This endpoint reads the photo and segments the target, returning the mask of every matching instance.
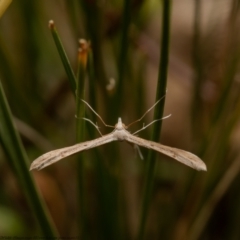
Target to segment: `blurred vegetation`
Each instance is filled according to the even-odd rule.
[[[22,0],[12,2],[0,19],[0,229],[0,236],[58,236],[85,239],[170,239],[178,240],[213,239],[240,239],[238,220],[240,216],[240,194],[238,190],[240,181],[239,120],[240,116],[239,37],[240,16],[239,12],[240,0],[223,1],[178,0],[146,1],[139,0],[127,1],[96,1],[46,0],[38,1]],[[148,114],[142,123],[137,123],[128,130],[133,132],[154,119],[170,113],[172,117],[155,124],[139,134],[142,138],[158,140],[161,132],[161,143],[191,151],[201,157],[208,167],[208,172],[198,172],[158,154],[149,153],[148,149],[140,149],[145,159],[141,160],[136,151],[126,143],[115,142],[70,157],[39,171],[28,172],[28,168],[34,159],[47,151],[98,137],[98,133],[91,124],[80,119],[84,115],[98,124],[103,135],[111,131],[102,125],[91,111],[82,105],[80,98],[84,98],[101,116],[107,124],[114,125],[120,116],[126,125],[137,119],[164,94],[167,85],[166,96],[152,113]],[[91,42],[84,56],[78,52],[80,38]],[[55,22],[49,30],[48,24],[51,19]]]

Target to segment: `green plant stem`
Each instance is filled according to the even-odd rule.
[[[118,65],[118,72],[117,89],[116,98],[118,101],[118,106],[121,105],[121,99],[123,95],[123,90],[124,86],[123,86],[125,71],[126,73],[127,61],[127,56],[129,41],[128,32],[129,34],[129,28],[131,21],[131,1],[129,0],[125,0],[124,3],[122,28],[122,32],[120,41],[120,45],[119,50],[120,50],[119,54]],[[117,112],[120,107],[119,106],[116,111]]]
[[[55,43],[59,54],[61,59],[69,81],[71,89],[75,97],[76,85],[76,78],[72,68],[65,51],[61,41],[58,34],[57,30],[53,21],[51,21],[53,20],[49,21],[49,27],[50,29]]]
[[[86,65],[85,65],[80,53],[79,56],[78,70],[77,77],[76,101],[76,141],[79,142],[83,142],[85,137],[85,122],[81,118],[85,117],[85,107],[81,100],[81,99],[85,99],[85,85],[86,69]],[[84,196],[85,196],[84,185],[84,154],[79,154],[77,157],[78,163],[77,161],[78,167],[78,187],[79,193],[80,223],[79,223],[81,234],[82,239],[86,239],[87,238],[86,234],[86,208]],[[85,50],[85,54],[87,54],[86,52]]]
[[[23,191],[32,209],[35,216],[38,221],[42,231],[45,237],[50,238],[54,238],[58,236],[56,231],[51,220],[45,205],[35,185],[32,177],[28,169],[29,162],[18,133],[15,129],[11,112],[4,93],[2,86],[0,81],[0,138],[3,148],[11,166],[16,175],[22,191]]]
[[[169,47],[170,35],[170,10],[171,0],[162,0],[163,4],[162,13],[162,34],[160,56],[161,56],[159,66],[159,71],[157,88],[156,97],[156,101],[166,95],[167,78],[168,62]],[[156,167],[156,152],[150,150],[148,155],[147,162],[147,173],[146,180],[144,188],[144,192],[141,212],[139,229],[138,234],[138,239],[143,239],[149,206],[149,203],[152,196],[152,191],[154,179],[154,175]],[[151,140],[157,142],[159,141],[162,123],[160,120],[153,128]],[[159,108],[155,108],[154,115],[154,119],[158,119],[162,118],[164,109],[165,98],[160,102]]]

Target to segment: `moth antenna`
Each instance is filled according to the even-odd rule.
[[[109,125],[104,122],[104,121],[96,111],[84,100],[82,98],[81,101],[83,101],[90,109],[101,121],[106,127],[108,127],[115,128],[115,126]],[[94,122],[93,125],[95,126]],[[88,121],[90,121],[89,118]]]
[[[82,118],[82,119],[91,123],[97,130],[101,136],[103,136],[99,129],[100,128],[89,119],[87,118]]]
[[[151,111],[162,99],[167,95],[165,94],[164,96],[160,98],[157,102],[144,113],[142,117],[135,121],[126,126],[126,128],[127,128],[135,123],[140,121],[145,117],[147,113]]]
[[[143,130],[144,130],[151,125],[156,122],[167,118],[171,116],[171,114],[168,115],[160,119],[155,120],[151,122],[145,126],[144,126],[139,130],[133,133],[133,135],[134,135],[139,132]]]

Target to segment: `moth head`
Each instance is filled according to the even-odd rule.
[[[115,129],[118,130],[126,129],[126,127],[124,123],[122,123],[122,121],[120,117],[119,116],[117,124],[115,125]]]

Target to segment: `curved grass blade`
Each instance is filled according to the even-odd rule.
[[[26,197],[30,206],[31,206],[33,213],[36,217],[38,221],[42,231],[45,237],[49,237],[54,238],[58,235],[55,230],[51,221],[45,205],[42,200],[40,195],[34,183],[33,179],[28,170],[28,159],[17,131],[15,129],[13,122],[12,117],[9,106],[6,99],[2,86],[0,81],[0,140],[3,147],[4,151],[20,185],[20,186]]]

